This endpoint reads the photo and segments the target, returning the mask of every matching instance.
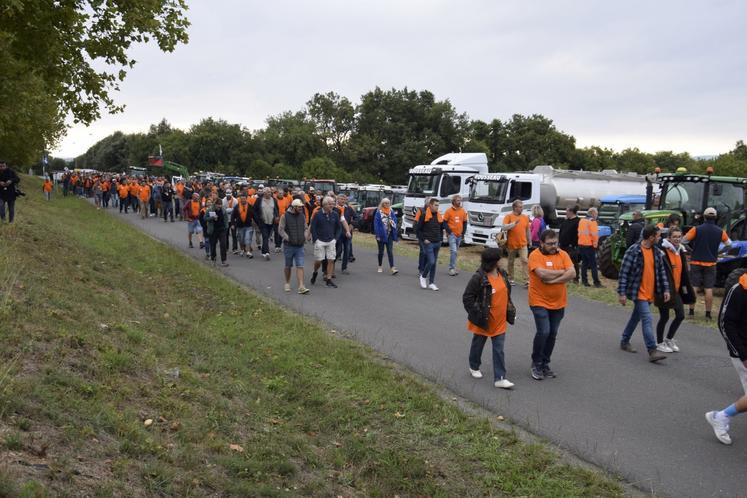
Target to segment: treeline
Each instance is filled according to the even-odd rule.
[[[747,147],[739,140],[734,150],[706,162],[693,158],[689,154],[666,151],[651,154],[632,148],[617,152],[599,147],[577,148],[575,138],[557,129],[551,120],[541,115],[524,116],[516,115],[506,121],[495,119],[488,123],[471,119],[464,113],[459,113],[448,100],[438,101],[431,92],[402,89],[383,90],[378,87],[363,95],[356,106],[347,98],[334,93],[316,94],[298,112],[287,112],[268,118],[264,129],[251,131],[237,124],[207,117],[187,130],[175,129],[164,119],[144,133],[126,134],[117,132],[101,140],[76,159],[75,166],[110,171],[124,171],[129,166],[144,166],[149,155],[157,154],[160,146],[166,159],[186,166],[190,171],[207,170],[258,178],[271,177],[291,178],[312,177],[365,182],[404,183],[409,167],[429,162],[439,155],[450,152],[486,152],[492,171],[513,171],[529,169],[538,164],[550,164],[561,168],[591,170],[614,169],[619,171],[652,172],[657,166],[668,172],[684,166],[691,171],[703,171],[707,165],[714,165],[718,174],[744,174],[747,169]]]

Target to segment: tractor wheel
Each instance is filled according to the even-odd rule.
[[[740,278],[743,274],[747,273],[747,268],[738,268],[731,271],[727,277],[725,281],[725,291],[727,291],[733,287],[738,282]]]
[[[613,258],[613,244],[612,246],[613,237],[607,237],[601,245],[598,251],[598,262],[599,268],[604,277],[611,279],[617,279],[619,275],[619,270]]]

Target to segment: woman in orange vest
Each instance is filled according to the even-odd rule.
[[[471,376],[477,380],[483,377],[480,367],[483,348],[489,337],[492,342],[492,352],[495,388],[511,389],[515,385],[507,379],[504,355],[505,336],[508,322],[513,323],[513,317],[508,317],[510,297],[510,285],[507,275],[497,267],[501,257],[501,248],[485,248],[482,253],[480,267],[471,278],[462,296],[463,305],[468,315],[467,329],[473,333],[469,356],[469,368]]]

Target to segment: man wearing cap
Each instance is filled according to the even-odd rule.
[[[725,246],[729,246],[731,241],[725,231],[716,225],[717,212],[715,208],[709,206],[703,213],[704,223],[689,230],[684,237],[683,242],[688,243],[691,249],[690,278],[696,297],[701,287],[704,289],[705,299],[705,317],[710,321],[713,301],[713,290],[716,278],[716,265],[718,258],[719,245],[723,242]],[[689,309],[689,315],[694,317],[694,302]]]
[[[291,272],[291,268],[295,265],[299,294],[306,294],[310,292],[304,285],[304,243],[312,238],[306,220],[303,201],[299,199],[293,199],[289,207],[281,217],[278,226],[278,232],[284,243],[284,252],[285,260],[284,275],[285,279],[284,288],[285,292],[290,292],[291,288],[290,284]]]

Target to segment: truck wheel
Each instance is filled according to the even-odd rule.
[[[613,279],[617,279],[619,276],[619,270],[614,261],[612,247],[613,237],[607,237],[601,245],[598,251],[598,263],[600,271],[606,278]]]
[[[743,274],[747,273],[747,268],[738,268],[731,271],[727,277],[725,281],[725,285],[724,287],[727,292],[730,289],[735,285]]]

